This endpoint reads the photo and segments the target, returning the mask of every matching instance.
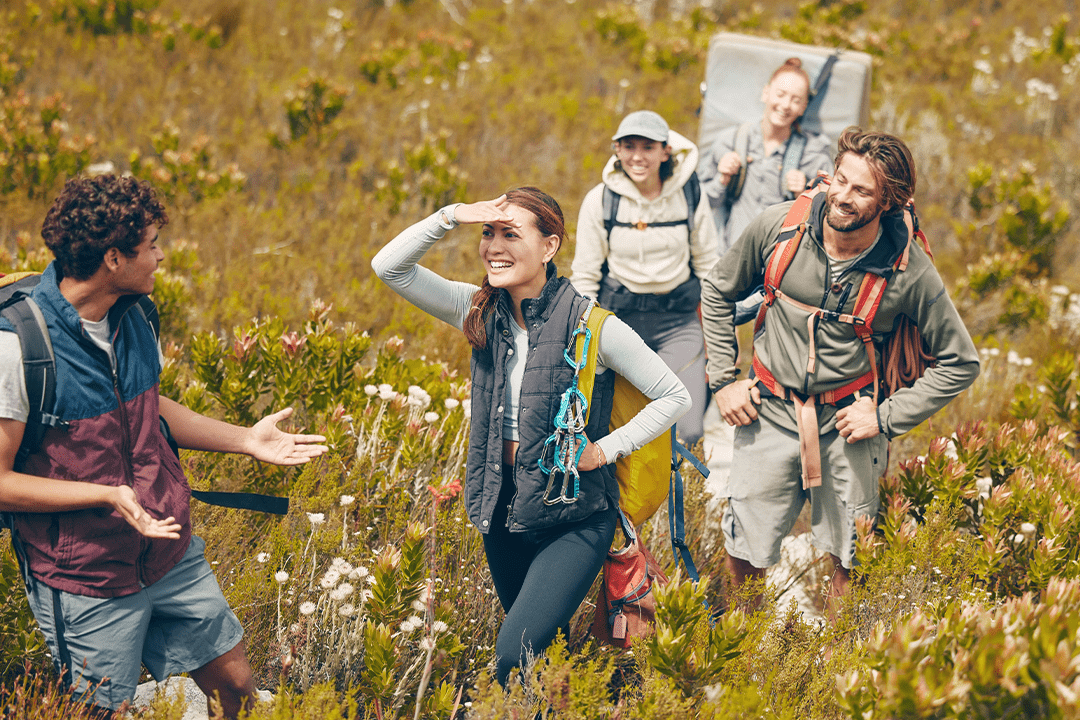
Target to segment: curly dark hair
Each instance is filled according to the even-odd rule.
[[[130,177],[101,175],[94,177],[77,177],[68,181],[48,212],[41,233],[47,246],[55,256],[63,276],[81,280],[88,279],[99,269],[108,250],[114,247],[129,257],[135,255],[134,249],[142,243],[145,230],[151,226],[162,227],[168,223],[168,216],[154,189],[149,183]]]

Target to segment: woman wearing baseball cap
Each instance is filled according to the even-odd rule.
[[[614,153],[602,171],[602,181],[585,196],[580,210],[571,281],[581,294],[591,296],[634,329],[680,378],[690,392],[693,408],[678,421],[677,432],[687,445],[695,442],[703,436],[703,416],[708,397],[705,370],[704,340],[698,315],[701,281],[718,259],[718,236],[707,202],[702,202],[695,170],[698,163],[698,149],[689,139],[670,129],[666,121],[656,112],[641,110],[626,115],[612,139]]]

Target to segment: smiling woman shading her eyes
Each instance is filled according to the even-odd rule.
[[[602,181],[585,196],[580,211],[571,280],[580,293],[590,296],[633,328],[678,376],[690,392],[693,407],[678,423],[677,432],[686,444],[691,445],[703,436],[703,417],[708,398],[706,383],[704,341],[698,315],[701,282],[718,258],[718,235],[695,175],[699,151],[691,141],[669,128],[663,117],[652,111],[635,111],[624,118],[612,140],[614,153],[603,170]]]
[[[496,644],[497,678],[503,685],[528,653],[541,653],[569,622],[597,576],[615,534],[619,494],[613,463],[666,431],[691,405],[685,386],[625,323],[609,317],[599,332],[597,372],[585,434],[588,440],[579,460],[580,490],[574,503],[545,503],[547,480],[538,463],[574,370],[562,357],[589,302],[557,273],[553,260],[566,236],[562,211],[554,199],[536,188],[522,187],[488,201],[448,206],[402,232],[373,258],[373,270],[393,290],[424,311],[462,330],[472,349],[471,423],[464,500],[469,517],[481,532],[495,590],[506,613]],[[458,224],[480,226],[479,257],[485,274],[481,286],[448,280],[417,264],[426,252]],[[626,424],[609,432],[615,372],[624,376],[652,401]]]

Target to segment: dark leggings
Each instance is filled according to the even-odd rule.
[[[513,481],[507,482],[506,473],[498,504],[492,519],[492,530],[483,537],[486,556],[497,594],[506,614],[496,642],[497,679],[504,687],[512,670],[524,664],[527,653],[538,654],[547,648],[560,628],[567,632],[570,621],[600,571],[615,534],[617,516],[614,507],[599,511],[581,521],[523,533],[510,533],[505,526],[508,505],[513,495]]]

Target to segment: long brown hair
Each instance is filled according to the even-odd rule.
[[[508,201],[512,204],[526,210],[532,214],[535,227],[543,237],[554,235],[558,237],[560,248],[565,235],[565,225],[563,212],[554,198],[535,187],[528,186],[512,189],[505,193]],[[485,274],[481,287],[474,295],[471,309],[463,324],[463,332],[470,345],[475,349],[482,350],[487,346],[486,321],[499,298],[499,289],[490,285]]]

